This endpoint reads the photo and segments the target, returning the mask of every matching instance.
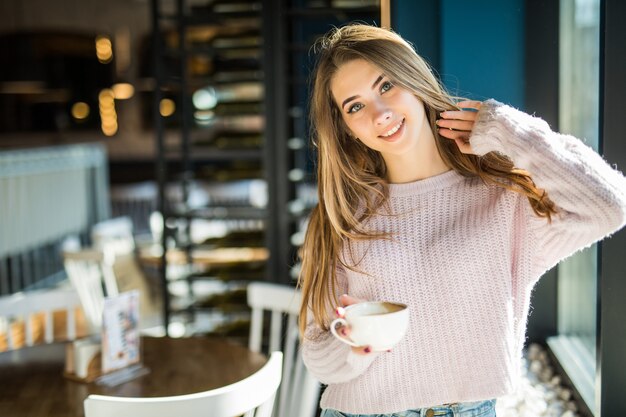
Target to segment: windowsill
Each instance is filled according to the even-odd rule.
[[[596,410],[595,397],[595,358],[589,350],[578,337],[561,335],[548,338],[547,343],[551,351],[558,361],[560,366],[576,390],[590,412],[593,416],[593,410]]]

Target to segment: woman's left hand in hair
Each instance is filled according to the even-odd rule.
[[[450,110],[440,113],[441,118],[437,120],[438,130],[439,135],[455,141],[460,151],[466,154],[472,154],[474,153],[470,145],[469,140],[478,112],[482,104],[480,101],[468,101],[460,101],[456,105],[463,110]]]

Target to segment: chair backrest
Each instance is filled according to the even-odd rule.
[[[193,394],[167,397],[131,398],[90,395],[84,402],[85,417],[94,417],[129,416],[138,417],[231,417],[244,414],[248,417],[269,417],[272,412],[276,392],[281,381],[282,361],[282,352],[273,352],[268,361],[261,369],[246,379],[218,389]]]
[[[97,223],[92,228],[91,233],[91,237],[94,247],[105,252],[111,251],[115,254],[123,253],[121,254],[132,253],[135,249],[135,243],[133,233],[133,224],[130,217],[124,216],[110,219]]]
[[[72,285],[75,289],[81,301],[85,315],[91,331],[96,331],[101,328],[104,300],[105,296],[113,296],[119,293],[115,276],[112,267],[112,261],[107,259],[105,255],[102,251],[89,249],[84,249],[76,251],[68,251],[63,253],[64,261],[64,266],[67,274]]]
[[[271,312],[269,335],[269,351],[280,350],[284,351],[283,366],[283,382],[280,389],[278,405],[273,414],[277,417],[312,417],[316,415],[318,404],[320,385],[307,370],[302,359],[299,344],[299,334],[297,322],[301,301],[301,292],[292,286],[260,282],[253,282],[248,285],[247,290],[248,304],[252,310],[249,345],[250,349],[257,352],[262,351],[262,345],[264,318],[264,311]]]
[[[76,320],[75,311],[82,305],[75,290],[56,290],[42,290],[15,294],[8,296],[0,297],[0,319],[6,323],[6,340],[8,351],[23,346],[32,346],[36,340],[34,315],[43,314],[43,339],[43,343],[52,343],[54,339],[53,313],[59,311],[66,311],[66,338],[73,341],[76,337]],[[21,319],[24,323],[24,331],[14,332],[10,323],[15,319]]]

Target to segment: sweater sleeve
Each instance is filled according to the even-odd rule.
[[[325,384],[331,384],[348,382],[364,373],[381,352],[373,352],[367,355],[358,355],[353,352],[350,346],[336,339],[329,331],[321,329],[313,320],[313,314],[310,309],[307,315],[307,324],[302,344],[302,356],[307,369],[321,382]],[[346,274],[344,268],[338,267],[337,272],[338,295],[348,293],[348,286]],[[329,311],[329,317],[334,317],[333,313]]]
[[[483,155],[489,152],[496,151],[511,158],[515,166],[529,171],[535,184],[546,191],[548,196],[556,205],[558,212],[551,223],[534,215],[531,222],[538,243],[537,248],[539,273],[543,273],[563,259],[620,229],[626,223],[626,179],[621,172],[611,167],[599,154],[575,137],[553,132],[545,121],[493,100],[487,100],[482,106],[470,138],[470,144],[476,155]]]

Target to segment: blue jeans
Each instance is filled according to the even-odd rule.
[[[496,417],[495,407],[496,399],[492,400],[450,404],[448,405],[436,406],[404,411],[390,414],[369,414],[371,415],[342,413],[336,410],[328,409],[323,410],[320,417],[436,417]]]

